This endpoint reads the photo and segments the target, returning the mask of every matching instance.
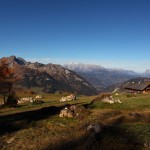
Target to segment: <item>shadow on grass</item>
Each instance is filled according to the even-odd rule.
[[[104,131],[100,132],[98,135],[94,135],[90,133],[88,133],[78,139],[61,143],[57,145],[50,145],[46,148],[41,150],[69,150],[67,149],[76,150],[133,150],[133,149],[137,150],[141,150],[143,146],[142,145],[142,144],[136,141],[138,139],[131,133],[130,135],[124,133],[124,130],[117,125],[113,126],[110,126],[105,128]]]
[[[59,113],[61,109],[65,107],[67,105],[62,105],[64,106],[58,106],[60,107],[54,106],[46,107],[36,110],[29,111],[23,112],[18,113],[9,115],[0,116],[0,135],[2,135],[6,133],[11,133],[17,131],[21,129],[26,128],[31,124],[29,123],[35,122],[39,120],[45,119],[53,115],[55,115]]]
[[[34,127],[34,126],[36,123],[36,121],[42,120],[54,115],[59,114],[60,111],[65,107],[70,106],[70,104],[65,104],[61,106],[52,106],[46,107],[36,110],[34,110],[23,112],[7,115],[0,116],[0,135],[4,135],[6,133],[11,133],[22,129],[27,128],[30,126]],[[75,103],[77,104],[72,104],[75,105],[82,105],[82,103]]]
[[[143,144],[141,140],[140,142],[137,136],[134,132],[135,131],[128,131],[126,127],[125,129],[122,125],[124,123],[125,119],[125,117],[124,116],[120,116],[115,118],[114,119],[110,125],[105,126],[104,130],[98,134],[94,135],[88,132],[83,136],[78,139],[61,143],[58,145],[50,145],[46,148],[41,150],[66,150],[70,149],[75,150],[131,150],[135,149],[136,150],[140,150],[143,148]],[[75,132],[74,134],[76,134]]]
[[[100,142],[100,146],[102,150],[131,150],[135,149],[137,150],[141,150],[143,146],[141,142],[139,141],[137,141],[137,137],[131,132],[132,133],[126,133],[125,129],[123,129],[119,126],[121,125],[114,125],[112,126],[108,126],[110,127],[106,128],[104,132],[102,133]]]

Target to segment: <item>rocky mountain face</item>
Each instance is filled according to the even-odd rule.
[[[76,72],[80,75],[82,76],[96,88],[100,91],[106,91],[110,90],[107,88],[110,87],[112,85],[116,85],[116,84],[124,82],[130,79],[135,78],[139,76],[140,75],[134,72],[129,70],[117,69],[108,69],[101,66],[95,65],[77,64],[67,64],[63,66],[66,68],[72,70]]]
[[[59,91],[59,92],[64,91],[82,94],[87,95],[92,95],[97,94],[97,90],[88,82],[82,77],[73,71],[71,71],[62,67],[61,65],[51,64],[43,64],[36,62],[35,63],[27,62],[23,59],[21,58],[17,58],[14,56],[10,56],[12,57],[7,57],[5,58],[9,64],[9,65],[14,67],[15,75],[17,77],[20,79],[18,83],[16,85],[17,87],[21,87],[30,89],[35,88],[40,88],[42,91],[52,93]]]

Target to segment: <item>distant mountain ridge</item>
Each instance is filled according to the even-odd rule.
[[[105,70],[105,68],[99,65],[88,64],[76,63],[70,63],[63,65],[64,67],[70,69],[71,70],[78,71],[83,72],[81,71],[88,72],[95,70]]]
[[[108,71],[112,71],[121,73],[130,74],[136,75],[139,74],[131,70],[117,69],[116,67],[115,69],[111,68],[106,68],[100,65],[89,64],[75,63],[70,63],[62,65],[66,68],[67,68],[71,70],[77,70],[82,72],[86,72],[95,70],[96,71],[101,70],[99,71],[103,70]],[[150,71],[149,69],[148,71]]]
[[[78,63],[80,64],[74,64],[74,63],[63,65],[63,66],[50,63],[48,64],[44,64],[36,62],[32,63],[27,61],[22,58],[14,56],[10,56],[12,57],[6,57],[6,59],[10,66],[15,64],[15,72],[16,76],[22,79],[19,83],[18,85],[27,88],[35,88],[39,87],[42,91],[48,92],[65,91],[83,94],[86,95],[90,95],[97,94],[97,90],[100,92],[106,91],[106,92],[116,85],[119,85],[131,79],[133,79],[139,77],[150,77],[150,71],[149,69],[144,72],[146,73],[140,74],[129,70],[117,69],[105,68],[99,65],[84,64]]]
[[[120,69],[115,69],[105,68],[101,66],[97,65],[81,64],[82,63],[76,64],[71,63],[69,64],[65,64],[64,67],[68,69],[72,70],[76,72],[82,76],[96,88],[100,91],[104,91],[106,90],[108,86],[124,82],[129,80],[130,79],[135,78],[141,76],[141,75],[133,71]]]
[[[150,69],[147,69],[144,74],[146,77],[150,77]]]
[[[36,87],[41,88],[42,91],[47,92],[65,91],[69,92],[82,94],[87,95],[92,95],[97,94],[97,90],[88,82],[82,77],[73,71],[64,68],[60,65],[52,64],[44,64],[36,62],[34,63],[28,62],[26,61],[22,58],[18,58],[16,56],[12,56],[8,57],[5,57],[6,60],[9,65],[14,65],[15,75],[21,79],[17,84],[17,86],[28,88],[32,88]]]

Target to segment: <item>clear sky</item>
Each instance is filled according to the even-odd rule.
[[[61,64],[69,62],[76,62],[98,64],[107,67],[130,69],[137,71],[144,71],[150,67],[150,0],[0,0],[0,57],[14,55],[19,56],[32,61],[39,61],[45,63],[59,63]]]

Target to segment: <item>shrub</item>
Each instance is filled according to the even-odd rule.
[[[13,106],[11,107],[16,107],[18,98],[15,92],[11,92],[8,97],[7,100],[6,105]]]

